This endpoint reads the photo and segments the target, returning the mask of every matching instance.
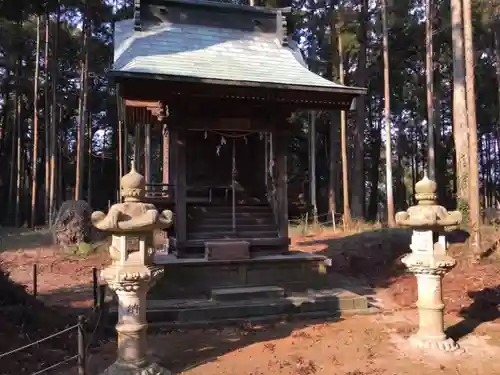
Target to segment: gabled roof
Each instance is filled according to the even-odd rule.
[[[366,90],[333,83],[308,70],[300,51],[294,42],[287,43],[281,34],[286,34],[286,30],[282,28],[280,11],[202,1],[177,1],[165,1],[168,6],[148,6],[147,10],[142,9],[141,31],[137,31],[137,18],[118,22],[115,26],[115,58],[111,74],[118,76],[123,76],[211,82],[233,85],[244,85],[333,92],[355,95],[363,94]],[[238,9],[240,13],[230,12]]]

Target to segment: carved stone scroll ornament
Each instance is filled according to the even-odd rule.
[[[443,207],[438,205],[436,199],[437,184],[425,177],[415,185],[415,197],[419,204],[410,208],[405,212],[396,213],[396,223],[400,225],[413,228],[413,233],[410,245],[412,252],[403,257],[402,261],[412,273],[416,274],[418,289],[418,297],[417,306],[419,314],[419,330],[410,340],[419,348],[431,351],[436,350],[450,352],[460,348],[452,339],[447,337],[444,331],[444,321],[443,317],[444,305],[442,295],[442,277],[454,267],[457,261],[447,254],[446,242],[444,234],[445,229],[457,227],[462,219],[461,213],[457,211],[449,212]]]
[[[122,178],[121,183],[122,195],[125,201],[112,206],[107,214],[100,212],[94,212],[92,216],[92,222],[95,227],[112,235],[112,242],[109,248],[112,264],[101,272],[101,277],[116,294],[118,298],[118,323],[116,327],[118,335],[118,359],[102,374],[109,375],[164,375],[171,373],[167,370],[162,368],[150,360],[147,354],[146,331],[147,327],[146,314],[146,293],[163,274],[164,269],[154,265],[153,260],[155,252],[153,241],[153,231],[168,228],[172,223],[172,215],[171,211],[158,212],[154,205],[142,202],[145,192],[145,178],[138,173],[132,164],[130,172]]]
[[[415,188],[415,197],[418,202],[416,206],[410,207],[407,211],[397,213],[395,217],[397,225],[415,228],[422,227],[432,228],[436,227],[452,229],[458,226],[462,220],[462,214],[458,211],[454,211],[448,212],[446,208],[437,204],[437,184],[425,176],[422,180],[416,183]]]

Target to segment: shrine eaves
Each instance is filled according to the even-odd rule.
[[[136,0],[138,6],[133,19],[129,19],[117,22],[115,26],[115,58],[111,73],[115,76],[162,79],[191,80],[230,84],[235,83],[253,84],[274,87],[303,89],[317,91],[332,91],[354,95],[365,94],[365,89],[340,85],[309,71],[297,44],[288,36],[282,10],[238,5],[209,1],[177,0],[164,0],[148,1],[147,5]]]

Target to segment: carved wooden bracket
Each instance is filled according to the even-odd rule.
[[[169,114],[169,110],[167,105],[160,101],[151,101],[135,100],[125,99],[125,106],[129,107],[140,108],[146,108],[153,116],[157,117],[158,121],[162,123],[168,118]]]
[[[169,116],[169,110],[168,106],[161,103],[159,107],[152,108],[148,108],[148,109],[152,114],[152,115],[156,116],[159,122],[162,123],[166,121],[166,120]]]

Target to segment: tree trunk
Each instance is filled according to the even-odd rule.
[[[348,166],[347,143],[347,129],[346,112],[342,110],[340,114],[341,130],[341,147],[342,169],[343,203],[343,215],[344,229],[348,229],[351,225],[351,218],[349,198],[349,183]],[[344,59],[342,38],[341,35],[341,30],[342,24],[337,25],[339,65],[338,69],[339,71],[339,80],[340,84],[344,85],[344,65],[343,61]]]
[[[378,197],[379,199],[378,188],[380,176],[379,172],[381,149],[381,137],[380,126],[374,126],[372,119],[372,112],[371,105],[368,103],[368,123],[371,128],[371,137],[372,141],[371,146],[371,166],[369,172],[369,180],[371,184],[371,187],[367,212],[369,220],[376,220],[378,211]]]
[[[15,218],[16,226],[21,227],[21,204],[22,182],[22,176],[23,170],[22,161],[23,157],[22,138],[22,109],[21,111],[22,103],[22,94],[18,91],[20,91],[20,87],[18,87],[16,93],[16,127],[17,131],[16,144],[16,189],[15,212]],[[20,81],[21,74],[20,71],[21,64],[21,60],[19,60],[18,76]],[[20,86],[20,82],[18,81],[18,85]]]
[[[394,202],[393,191],[392,164],[391,134],[390,101],[389,63],[388,37],[387,0],[381,0],[382,6],[383,45],[384,75],[384,114],[386,143],[385,145],[386,153],[385,151],[386,161],[386,189],[387,207],[388,223],[390,227],[395,227],[395,221]]]
[[[469,185],[469,226],[471,234],[470,243],[472,253],[479,257],[480,255],[480,206],[479,183],[478,151],[477,138],[476,105],[475,88],[475,64],[473,41],[472,21],[471,10],[471,0],[463,0],[465,55],[466,81],[467,95],[467,118],[469,137]]]
[[[353,179],[352,190],[352,200],[351,205],[353,217],[357,219],[361,218],[365,216],[365,181],[364,158],[364,143],[365,139],[364,135],[366,126],[366,103],[365,96],[363,95],[356,98],[356,123],[353,134],[354,138],[354,152],[353,175],[357,177]],[[359,17],[359,27],[357,36],[359,47],[356,77],[356,83],[358,87],[366,87],[367,43],[368,7],[368,0],[361,0],[361,7]]]
[[[44,199],[45,221],[47,224],[50,219],[50,182],[51,180],[50,159],[50,101],[49,92],[50,88],[49,84],[50,80],[49,53],[49,42],[50,18],[48,10],[45,17],[44,64],[45,75],[44,90],[45,101],[44,110],[44,134],[45,142],[44,146],[45,150],[45,154]]]
[[[86,3],[84,15],[82,35],[83,41],[82,45],[81,66],[80,112],[78,118],[77,141],[77,154],[76,169],[75,192],[75,200],[79,200],[83,199],[83,191],[84,169],[85,149],[84,145],[87,114],[87,94],[88,72],[88,52],[89,38],[90,24],[88,10],[88,6]]]
[[[330,216],[334,229],[335,227],[337,185],[337,159],[336,155],[337,147],[337,133],[338,115],[337,111],[331,111],[330,116],[329,143],[329,187],[328,191],[329,211]],[[339,58],[338,49],[338,44],[337,40],[339,36],[334,30],[336,30],[336,21],[333,11],[330,19],[332,59],[331,63],[332,81],[336,79],[338,74],[334,73],[338,70],[338,62]]]
[[[38,160],[38,141],[39,135],[38,122],[39,118],[38,101],[39,66],[40,54],[40,16],[37,14],[36,42],[35,65],[34,84],[33,107],[33,137],[32,170],[31,214],[31,218],[30,223],[33,228],[36,223],[37,184]]]
[[[427,116],[428,137],[427,141],[428,145],[428,173],[431,180],[435,181],[436,177],[435,172],[435,129],[434,124],[433,91],[433,40],[432,35],[433,29],[432,25],[433,19],[432,4],[432,0],[426,0],[426,80]]]
[[[498,160],[498,156],[500,152],[500,20],[497,20],[494,24],[494,34],[495,66],[496,70],[497,92],[497,117],[495,126],[496,152],[497,150],[496,156],[494,173],[495,179],[495,185],[497,185],[500,174],[500,161]],[[495,205],[500,204],[500,202],[495,201]],[[494,187],[497,188],[497,186]]]
[[[464,39],[462,27],[462,7],[461,0],[451,0],[452,41],[453,47],[453,133],[454,137],[456,154],[457,186],[457,195],[459,207],[468,205],[468,197],[469,193],[468,189],[469,171],[469,153],[467,121],[466,94],[465,79],[464,56]]]
[[[92,119],[89,113],[88,120],[88,167],[87,188],[87,201],[91,206],[92,190],[92,142],[93,138],[92,129]]]
[[[58,70],[59,66],[58,61],[58,44],[60,21],[60,11],[59,4],[58,2],[56,13],[56,19],[53,40],[53,48],[52,81],[52,99],[51,108],[50,145],[50,171],[51,169],[50,179],[49,216],[49,223],[51,227],[52,225],[55,213],[56,197],[56,180],[57,172],[56,168],[57,138],[57,126],[56,121],[57,99]]]
[[[22,157],[23,159],[22,151],[22,113],[21,109],[22,105],[22,92],[21,92],[23,83],[22,56],[22,46],[23,42],[22,40],[18,46],[19,50],[16,63],[16,79],[15,102],[16,120],[15,124],[17,137],[16,138],[16,186],[15,209],[15,222],[16,226],[21,226],[21,203],[22,181]],[[19,35],[22,35],[22,31],[23,23],[21,18],[17,24]]]
[[[8,208],[9,216],[12,217],[15,213],[15,201],[14,197],[16,177],[16,149],[18,133],[17,124],[17,91],[15,91],[15,98],[13,108],[14,115],[13,118],[11,136],[11,147],[10,170],[9,186],[8,199]],[[18,72],[18,68],[16,66],[16,73]],[[17,78],[16,83],[17,85]]]

